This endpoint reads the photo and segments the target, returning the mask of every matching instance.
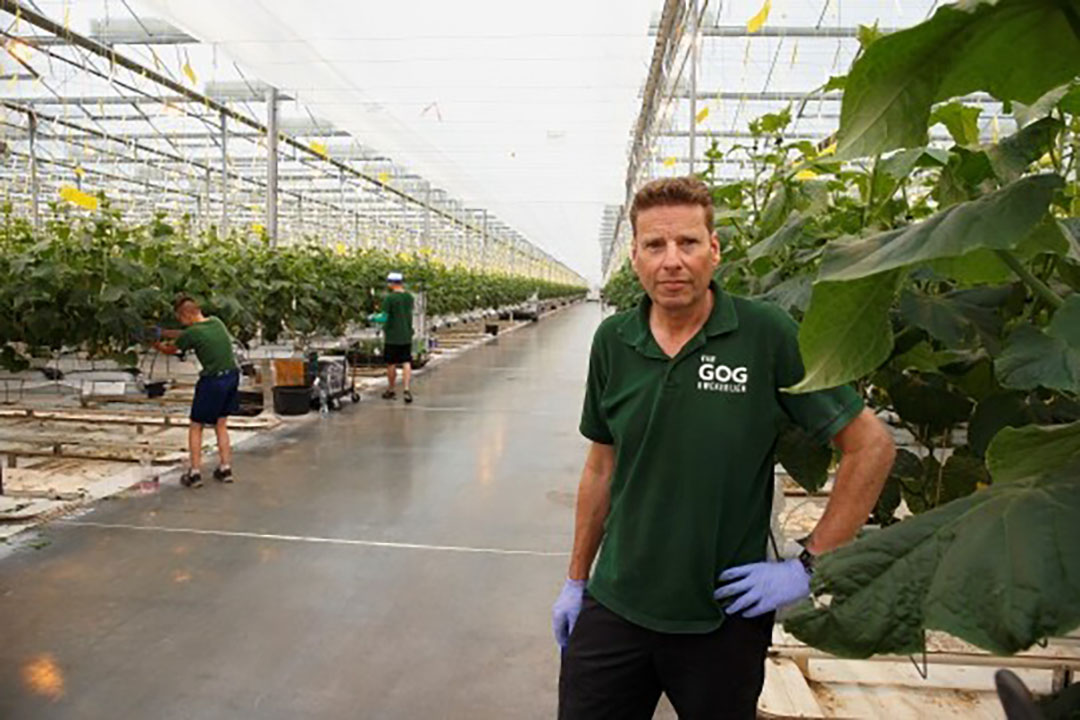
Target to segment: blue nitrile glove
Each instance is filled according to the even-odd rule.
[[[561,649],[565,649],[582,607],[586,581],[567,579],[553,607],[552,614],[553,629],[557,643]]]
[[[728,569],[719,576],[720,583],[725,583],[714,592],[714,599],[721,600],[738,596],[724,611],[730,615],[741,614],[745,617],[756,617],[801,600],[810,594],[810,576],[799,559],[789,559],[779,562],[760,562]]]

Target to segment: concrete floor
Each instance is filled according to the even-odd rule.
[[[273,445],[237,455],[238,483],[186,491],[170,483],[155,494],[106,502],[82,517],[47,526],[34,546],[26,542],[0,557],[0,718],[200,718],[552,718],[555,712],[558,663],[548,612],[563,580],[572,533],[573,498],[586,444],[577,431],[590,338],[601,317],[597,304],[575,307],[444,365],[418,382],[414,406],[374,400],[303,427]]]

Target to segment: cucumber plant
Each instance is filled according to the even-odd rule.
[[[814,597],[787,617],[787,629],[809,643],[846,657],[921,650],[924,629],[941,629],[996,653],[1012,653],[1080,625],[1080,452],[1080,76],[1080,1],[986,0],[942,7],[925,23],[868,41],[846,77],[829,81],[845,90],[835,148],[786,141],[790,110],[751,122],[752,142],[710,152],[710,159],[743,162],[747,177],[734,183],[715,183],[712,165],[702,175],[712,186],[723,259],[716,278],[726,290],[776,302],[801,320],[800,347],[807,373],[789,392],[806,392],[853,382],[906,440],[871,519],[882,528],[823,558],[814,580]],[[815,490],[824,482],[830,454],[790,427],[781,437],[777,456],[800,484]],[[977,122],[981,110],[955,99],[977,90],[993,94],[1019,121],[1016,134],[981,145]],[[642,292],[628,266],[611,277],[604,296],[625,308]],[[950,133],[951,147],[929,146],[929,129],[940,123]],[[897,522],[901,499],[914,516]]]

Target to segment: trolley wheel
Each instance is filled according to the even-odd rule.
[[[335,397],[329,401],[329,406],[331,410],[336,411],[341,410],[342,406],[341,398]]]
[[[353,390],[350,395],[351,399],[354,404],[360,402],[361,398],[360,393],[355,390]]]

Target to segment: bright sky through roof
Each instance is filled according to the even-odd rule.
[[[148,0],[142,4],[203,41],[216,44],[252,75],[303,101],[316,114],[353,133],[359,141],[386,154],[476,208],[486,208],[558,258],[593,279],[599,279],[598,228],[604,205],[623,201],[628,139],[640,105],[639,91],[647,75],[653,42],[648,35],[649,23],[662,7],[660,0],[497,2],[487,0],[386,2],[331,0]]]

